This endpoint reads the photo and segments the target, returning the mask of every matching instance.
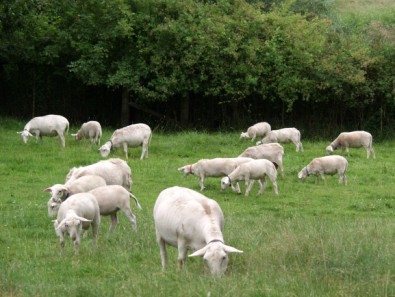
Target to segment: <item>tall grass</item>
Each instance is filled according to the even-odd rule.
[[[303,139],[304,153],[296,153],[293,145],[284,145],[286,153],[284,160],[286,175],[284,180],[279,179],[279,197],[275,197],[270,181],[263,195],[257,196],[258,189],[256,184],[249,197],[221,190],[218,178],[207,178],[205,195],[218,201],[226,215],[224,235],[226,243],[244,251],[244,254],[232,254],[227,272],[223,278],[214,278],[205,273],[202,258],[187,259],[187,268],[181,272],[176,270],[177,250],[168,248],[169,259],[167,272],[161,272],[159,249],[156,244],[152,210],[156,198],[163,189],[177,184],[199,191],[197,177],[184,178],[177,168],[203,158],[223,156],[236,156],[253,143],[239,140],[238,134],[192,132],[174,133],[154,132],[148,159],[140,162],[141,148],[130,149],[129,164],[133,172],[133,191],[143,207],[143,211],[133,210],[137,217],[138,231],[133,233],[124,215],[119,215],[120,222],[112,236],[108,238],[109,218],[102,219],[97,249],[92,249],[91,234],[82,239],[79,257],[73,256],[72,241],[67,238],[64,257],[60,255],[60,247],[47,211],[48,194],[42,190],[55,183],[62,183],[70,167],[90,164],[101,160],[96,148],[85,141],[76,142],[68,135],[64,150],[57,138],[46,138],[37,144],[32,138],[25,146],[16,132],[23,128],[24,123],[8,119],[0,119],[0,296],[209,296],[317,296],[395,296],[395,249],[394,141],[374,143],[377,160],[367,160],[364,149],[353,149],[349,158],[348,186],[339,185],[337,176],[329,177],[327,185],[315,185],[312,178],[303,183],[297,180],[296,173],[314,157],[322,155],[328,142],[315,142]],[[110,156],[123,158],[122,151],[116,151]],[[105,129],[103,141],[110,137],[111,131]]]

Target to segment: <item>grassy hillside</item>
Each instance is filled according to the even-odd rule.
[[[258,188],[255,184],[249,197],[220,190],[220,178],[207,178],[205,195],[219,202],[225,216],[224,238],[227,244],[243,250],[244,254],[232,254],[226,275],[218,280],[205,273],[202,258],[187,259],[187,269],[176,271],[176,248],[169,248],[168,271],[161,272],[159,249],[156,243],[152,211],[156,198],[162,189],[177,185],[199,190],[197,178],[193,176],[184,178],[177,168],[204,158],[236,156],[253,143],[239,140],[239,135],[234,133],[218,133],[214,134],[190,132],[169,134],[155,131],[147,160],[140,161],[141,148],[130,149],[130,158],[127,162],[133,171],[133,192],[138,198],[144,210],[132,209],[137,218],[138,230],[133,233],[124,215],[119,213],[119,224],[113,235],[108,238],[109,218],[102,218],[97,249],[91,249],[91,234],[81,240],[79,257],[74,257],[71,239],[67,238],[64,256],[60,256],[60,246],[47,211],[48,194],[42,190],[55,183],[62,183],[70,168],[94,163],[102,159],[94,146],[85,141],[75,142],[69,134],[63,150],[58,138],[47,138],[37,144],[32,138],[25,146],[16,132],[23,128],[24,123],[0,118],[0,248],[0,296],[236,296],[395,296],[395,240],[395,186],[393,178],[395,174],[394,140],[374,144],[377,160],[367,159],[364,149],[353,149],[349,158],[348,186],[338,184],[338,176],[328,177],[328,185],[314,184],[313,177],[303,183],[297,179],[297,172],[313,158],[324,154],[324,148],[331,141],[317,142],[302,139],[305,151],[297,154],[293,145],[286,143],[284,161],[286,178],[278,180],[280,196],[276,197],[269,181],[263,195],[257,197]],[[115,151],[109,156],[123,158],[122,151]],[[111,135],[111,131],[105,129],[102,143]]]

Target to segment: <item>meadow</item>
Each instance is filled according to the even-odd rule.
[[[65,254],[61,257],[59,242],[47,212],[48,193],[42,191],[54,183],[63,183],[70,168],[94,163],[102,159],[95,146],[86,141],[76,142],[69,134],[66,138],[66,148],[61,148],[59,138],[46,138],[37,144],[33,138],[25,144],[16,132],[23,130],[24,122],[0,117],[0,296],[248,296],[395,296],[395,159],[394,152],[395,141],[389,140],[373,143],[377,159],[366,159],[365,149],[352,149],[349,157],[348,186],[338,184],[338,176],[328,177],[328,185],[315,184],[313,177],[301,183],[296,175],[312,158],[325,155],[325,148],[332,139],[325,141],[302,139],[304,152],[296,153],[293,144],[284,144],[285,179],[278,178],[279,196],[275,196],[269,180],[263,195],[257,196],[258,187],[255,183],[249,197],[220,189],[220,178],[207,178],[204,194],[220,203],[225,216],[224,238],[227,244],[243,250],[244,254],[231,254],[228,268],[223,278],[215,278],[205,272],[202,258],[189,258],[185,270],[176,270],[177,257],[175,248],[168,248],[168,265],[166,273],[161,271],[159,249],[156,242],[152,211],[157,196],[165,188],[177,185],[199,190],[197,177],[191,176],[184,178],[177,168],[204,158],[237,156],[253,142],[239,140],[240,131],[211,133],[194,131],[169,133],[154,129],[148,160],[139,160],[141,148],[130,149],[128,162],[133,174],[132,192],[137,196],[143,209],[132,208],[138,223],[137,232],[133,232],[123,214],[119,213],[119,223],[111,238],[107,236],[110,219],[103,216],[96,250],[92,248],[91,233],[81,241],[79,257],[74,257],[72,241],[67,237]],[[111,136],[111,129],[104,129],[102,144]],[[110,156],[125,159],[122,151],[114,151]]]

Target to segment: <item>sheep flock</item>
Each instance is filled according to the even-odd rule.
[[[190,164],[179,164],[178,170],[185,176],[194,175],[198,178],[199,191],[178,186],[165,188],[159,194],[153,210],[153,220],[155,225],[157,241],[162,261],[162,269],[165,270],[166,256],[166,245],[172,246],[178,249],[178,266],[182,267],[185,263],[188,249],[192,252],[189,257],[199,256],[203,258],[208,269],[215,276],[223,276],[227,267],[229,253],[242,253],[242,251],[224,243],[223,233],[224,225],[224,216],[220,206],[216,201],[203,195],[205,178],[218,178],[218,191],[231,187],[235,195],[241,193],[239,182],[244,180],[246,188],[245,196],[249,196],[255,180],[259,183],[259,195],[263,195],[267,177],[271,182],[276,199],[281,198],[281,190],[277,184],[277,173],[279,169],[282,180],[286,179],[286,171],[283,165],[284,147],[280,144],[294,142],[298,154],[303,154],[304,149],[301,140],[301,132],[294,127],[271,130],[271,125],[265,122],[259,122],[240,134],[240,141],[259,139],[255,146],[250,146],[236,156],[218,156],[217,158],[192,160]],[[69,235],[74,244],[74,255],[78,255],[79,246],[83,231],[91,228],[93,232],[93,243],[95,246],[102,215],[111,217],[111,226],[107,236],[111,235],[117,225],[117,213],[120,209],[130,222],[132,232],[138,232],[137,225],[138,215],[133,214],[130,203],[132,199],[138,209],[142,208],[137,198],[132,193],[132,170],[126,161],[119,158],[110,158],[80,167],[65,168],[65,180],[43,190],[51,194],[47,203],[49,216],[54,218],[53,225],[60,242],[62,255],[65,247],[65,235]],[[336,149],[345,150],[350,158],[349,148],[366,148],[367,157],[375,158],[372,135],[365,131],[354,131],[342,133],[323,150],[323,155],[315,157],[309,164],[300,164],[300,170],[297,177],[302,181],[313,175],[317,184],[320,176],[326,185],[326,175],[339,174],[339,183],[347,184],[347,170],[349,163],[345,157],[333,154]],[[97,150],[100,157],[107,158],[114,149],[121,147],[128,160],[128,148],[142,146],[141,161],[148,157],[148,150],[152,137],[152,131],[148,125],[141,123],[116,129],[108,141]],[[48,115],[34,118],[26,124],[23,131],[17,133],[21,135],[25,144],[30,136],[35,136],[37,141],[44,136],[59,136],[63,149],[67,149],[65,137],[69,129],[68,119],[58,115]],[[95,120],[83,124],[80,130],[72,135],[77,140],[85,138],[90,140],[92,146],[99,145],[102,134],[100,123]]]

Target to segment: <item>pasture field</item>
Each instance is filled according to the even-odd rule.
[[[48,193],[42,192],[46,187],[63,182],[70,168],[94,163],[102,159],[95,147],[86,141],[76,142],[69,134],[66,138],[66,148],[61,148],[59,138],[47,138],[36,144],[33,138],[25,145],[17,132],[23,129],[24,123],[6,118],[0,118],[0,296],[241,296],[395,296],[395,141],[373,142],[377,160],[367,159],[364,149],[352,149],[349,164],[347,186],[338,184],[338,176],[328,177],[328,185],[315,185],[312,177],[303,183],[297,179],[297,174],[312,158],[325,155],[325,147],[332,141],[310,141],[302,138],[304,152],[296,153],[293,145],[285,144],[285,179],[278,178],[279,194],[276,198],[269,180],[263,195],[257,197],[258,185],[254,185],[249,198],[230,191],[220,191],[220,178],[207,178],[204,194],[220,203],[225,216],[224,238],[227,244],[243,250],[244,254],[231,254],[228,268],[223,278],[214,278],[205,272],[202,258],[187,259],[187,268],[181,272],[176,269],[176,248],[168,248],[168,270],[161,272],[159,249],[156,243],[152,211],[157,196],[165,188],[177,185],[199,190],[197,178],[193,176],[184,177],[176,168],[204,158],[237,156],[253,142],[239,140],[239,131],[224,133],[187,132],[169,133],[154,130],[148,160],[140,161],[141,148],[130,149],[129,163],[133,173],[133,192],[138,198],[144,210],[132,209],[137,218],[138,230],[133,233],[124,215],[119,213],[119,224],[111,237],[107,236],[110,220],[104,216],[100,229],[97,248],[91,249],[91,233],[81,240],[80,255],[75,258],[71,239],[66,239],[65,255],[61,256],[59,242],[47,213]],[[110,137],[112,131],[105,129],[102,144]],[[122,151],[115,151],[109,156],[124,158]]]

